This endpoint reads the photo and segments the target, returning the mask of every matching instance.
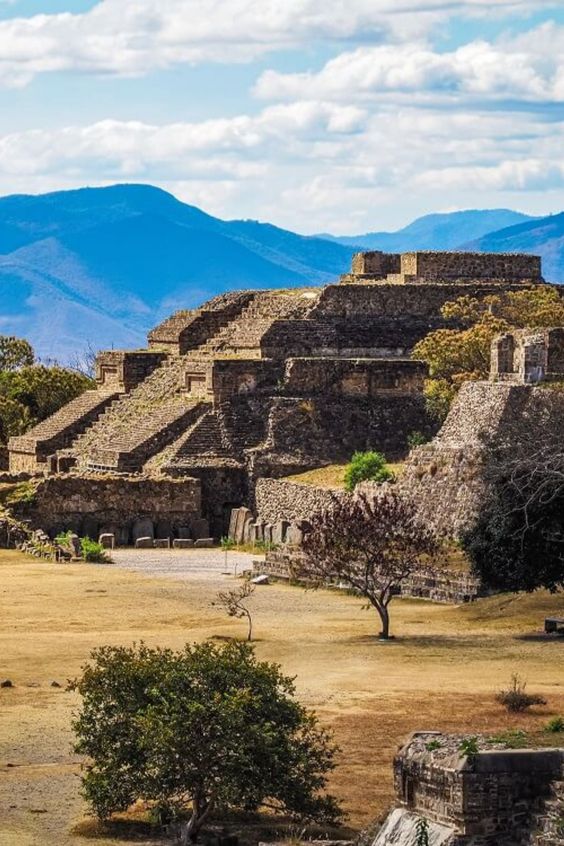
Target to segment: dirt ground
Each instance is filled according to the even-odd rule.
[[[495,731],[510,727],[539,730],[551,715],[564,714],[564,642],[538,636],[545,614],[564,612],[564,596],[501,596],[458,609],[417,601],[397,601],[392,610],[392,626],[398,638],[386,645],[373,638],[379,628],[373,612],[363,611],[360,599],[329,591],[310,592],[277,583],[258,589],[254,598],[257,653],[263,658],[279,662],[286,672],[297,677],[298,695],[333,729],[342,750],[331,788],[342,800],[355,829],[384,813],[393,799],[391,761],[401,739],[414,729]],[[85,811],[79,796],[80,762],[71,750],[70,718],[79,701],[65,689],[66,680],[78,674],[91,649],[99,644],[130,644],[135,641],[178,647],[188,640],[243,635],[243,625],[210,605],[217,591],[235,581],[226,571],[223,554],[212,551],[119,553],[117,565],[56,565],[0,550],[0,680],[11,679],[15,687],[0,690],[0,846],[70,846],[131,844],[134,834],[115,837],[83,836]],[[516,670],[529,681],[529,690],[545,695],[549,705],[526,717],[507,717],[492,697]],[[236,557],[230,553],[227,570],[233,573]],[[238,558],[239,571],[249,559]]]

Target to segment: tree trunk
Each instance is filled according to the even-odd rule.
[[[390,639],[390,622],[388,609],[386,604],[377,602],[374,605],[380,617],[382,629],[378,637],[382,640],[386,640]]]
[[[200,830],[210,814],[213,806],[213,800],[206,804],[201,802],[195,797],[192,803],[192,814],[190,819],[183,828],[181,838],[181,846],[189,846],[197,841]]]
[[[247,641],[250,642],[252,641],[252,620],[251,615],[247,610],[246,615],[247,613],[248,623],[248,634]]]

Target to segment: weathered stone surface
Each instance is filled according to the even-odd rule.
[[[178,528],[176,533],[179,539],[190,539],[191,535],[190,526],[182,526]]]
[[[156,538],[153,543],[154,548],[165,549],[170,549],[171,545],[170,538]]]
[[[214,546],[214,538],[200,538],[194,541],[194,548],[208,548]]]
[[[88,537],[92,540],[94,540],[98,537],[99,531],[99,521],[93,516],[88,514],[83,518],[81,526],[81,535],[84,537]]]
[[[196,518],[192,521],[191,528],[192,535],[195,540],[204,539],[209,538],[209,524],[207,520],[203,518]]]
[[[135,540],[135,548],[142,549],[146,549],[153,548],[154,540],[152,537],[140,537]]]
[[[265,585],[269,584],[269,576],[265,574],[264,574],[251,578],[251,583],[255,585]]]
[[[284,520],[279,520],[273,525],[272,536],[272,542],[277,545],[285,544],[286,539],[286,533],[289,526],[288,521]]]
[[[140,538],[147,538],[154,539],[154,525],[152,520],[147,517],[142,517],[134,521],[132,529],[132,536],[135,543]]]
[[[100,545],[107,549],[113,549],[115,546],[115,535],[111,533],[103,533],[99,535],[98,541]]]
[[[233,539],[237,544],[245,543],[245,535],[246,527],[249,522],[253,522],[253,516],[251,511],[247,507],[243,507],[236,509],[235,528]]]
[[[173,539],[173,549],[186,549],[194,547],[194,541],[190,539],[181,538]]]
[[[160,518],[157,522],[155,528],[155,537],[160,539],[172,537],[173,533],[173,528],[171,522],[168,520]]]
[[[68,539],[69,545],[75,557],[79,557],[81,553],[81,543],[80,539],[78,535],[73,533],[74,534],[70,534]]]

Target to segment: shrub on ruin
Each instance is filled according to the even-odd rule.
[[[511,713],[520,713],[526,711],[536,705],[547,705],[546,700],[542,697],[538,695],[530,694],[526,692],[526,682],[517,674],[513,674],[508,688],[503,689],[496,694],[496,701],[502,705]]]
[[[556,716],[548,721],[547,725],[545,727],[545,731],[549,733],[559,733],[564,732],[564,718],[561,716]]]
[[[382,453],[375,451],[367,451],[365,452],[355,452],[350,462],[345,471],[344,478],[345,488],[348,492],[352,492],[360,482],[369,481],[379,483],[383,483],[394,479],[393,473],[387,465],[385,457]]]
[[[312,517],[310,530],[305,534],[302,547],[303,557],[300,566],[300,576],[317,588],[330,583],[346,584],[353,591],[366,599],[369,606],[377,612],[381,623],[380,639],[390,638],[390,622],[389,607],[392,600],[401,590],[402,585],[416,572],[424,570],[427,577],[435,575],[442,565],[442,546],[435,532],[418,520],[415,505],[390,488],[380,490],[373,496],[332,497],[332,506]]]
[[[81,554],[85,561],[91,563],[109,563],[110,559],[104,547],[99,543],[90,539],[89,537],[80,538]]]
[[[336,750],[329,732],[320,727],[316,717],[296,700],[293,680],[282,673],[278,665],[258,661],[251,645],[232,642],[219,646],[208,643],[189,645],[179,652],[142,645],[131,647],[103,647],[94,651],[80,678],[69,685],[83,697],[80,711],[72,724],[77,738],[75,751],[88,757],[82,781],[84,797],[99,819],[106,819],[142,800],[161,820],[184,819],[184,842],[196,840],[201,830],[213,816],[232,810],[256,811],[265,805],[300,820],[332,824],[342,815],[335,799],[326,792],[327,774],[333,769]]]
[[[437,420],[443,420],[448,412],[453,398],[464,381],[486,379],[489,375],[491,343],[496,335],[517,328],[531,328],[564,325],[564,302],[557,291],[551,288],[538,287],[520,291],[504,292],[479,299],[466,295],[444,305],[441,311],[445,320],[455,320],[463,329],[442,329],[432,332],[416,345],[413,352],[414,357],[425,361],[429,366],[429,378],[425,388],[428,410]]]

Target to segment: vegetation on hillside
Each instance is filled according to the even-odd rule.
[[[33,349],[26,340],[7,336],[0,336],[0,443],[6,444],[10,437],[23,434],[34,425],[48,417],[68,402],[76,397],[93,384],[88,377],[73,370],[55,365],[47,366],[36,361]]]
[[[414,358],[423,359],[429,366],[429,377],[425,389],[429,411],[436,419],[443,420],[448,412],[453,398],[464,381],[487,379],[490,368],[491,343],[496,335],[514,328],[545,327],[564,324],[564,300],[556,289],[545,287],[538,287],[515,292],[505,292],[480,299],[464,296],[443,305],[442,314],[446,320],[454,320],[463,325],[463,329],[441,329],[431,333],[416,345],[413,352]]]
[[[146,647],[101,647],[92,653],[92,663],[84,667],[82,677],[70,684],[82,697],[81,709],[73,725],[77,736],[76,751],[89,757],[82,783],[85,797],[99,818],[105,819],[141,800],[153,807],[154,814],[163,820],[187,819],[182,842],[192,842],[212,816],[233,809],[254,811],[265,805],[293,816],[298,820],[332,823],[342,815],[335,799],[326,793],[327,774],[333,769],[336,750],[329,733],[320,727],[316,717],[294,699],[294,682],[275,664],[257,661],[251,645],[232,642],[218,647],[208,643],[185,646],[182,651]]]

